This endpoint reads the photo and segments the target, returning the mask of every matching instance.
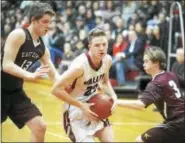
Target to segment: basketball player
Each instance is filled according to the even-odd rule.
[[[133,101],[121,100],[117,101],[117,104],[122,107],[126,107],[139,109],[146,108],[153,103],[154,103],[159,110],[164,119],[163,123],[145,132],[135,140],[137,142],[152,143],[184,143],[185,141],[185,101],[183,95],[181,94],[180,87],[181,82],[176,75],[171,72],[163,71],[166,67],[166,57],[164,52],[159,48],[155,47],[151,47],[145,50],[144,57],[144,68],[146,72],[152,76],[152,80],[147,86],[145,90],[142,94],[137,101]]]
[[[18,28],[14,30],[9,34],[3,47],[1,61],[2,68],[1,73],[2,83],[1,87],[2,97],[2,114],[1,123],[5,121],[9,117],[20,130],[26,124],[31,131],[31,142],[44,142],[44,137],[46,129],[46,126],[41,113],[37,107],[32,103],[30,98],[26,94],[23,89],[23,81],[28,80],[33,81],[48,73],[53,80],[57,79],[58,75],[50,59],[49,51],[45,46],[40,36],[42,36],[46,34],[48,30],[51,19],[55,14],[52,9],[51,6],[45,3],[36,3],[31,6],[29,16],[30,24],[27,29],[23,28]],[[29,67],[33,65],[39,58],[43,65],[33,73],[28,71]]]
[[[99,88],[105,93],[111,96],[115,104],[116,103],[117,97],[109,81],[109,70],[112,63],[111,56],[107,55],[108,41],[105,32],[100,29],[96,28],[91,30],[88,36],[89,44],[89,51],[78,56],[72,63],[69,69],[61,75],[60,79],[54,84],[52,92],[58,98],[66,103],[64,106],[64,118],[63,116],[64,124],[64,128],[66,132],[70,139],[74,142],[94,142],[93,137],[98,137],[100,141],[105,142],[113,142],[113,133],[112,128],[109,123],[108,119],[102,120],[97,119],[98,115],[91,111],[89,107],[94,105],[86,102],[92,97],[98,93]],[[71,91],[66,92],[65,88],[71,85]]]

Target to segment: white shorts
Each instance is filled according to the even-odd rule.
[[[94,141],[93,136],[97,131],[105,127],[110,125],[108,119],[98,121],[90,122],[83,117],[83,115],[82,110],[76,107],[69,105],[69,108],[64,112],[63,119],[63,125],[66,132],[66,133],[70,139],[74,142],[92,142]]]

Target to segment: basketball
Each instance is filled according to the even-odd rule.
[[[107,95],[103,94],[98,94],[94,96],[88,100],[88,103],[94,103],[96,104],[92,106],[89,108],[99,116],[98,118],[100,119],[104,119],[108,118],[111,114],[111,110],[113,103],[113,101],[111,97]]]

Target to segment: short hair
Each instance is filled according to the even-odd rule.
[[[166,56],[164,52],[160,47],[155,46],[151,46],[145,50],[144,55],[147,55],[152,62],[154,63],[158,62],[160,67],[160,69],[165,70],[166,68]]]
[[[107,36],[104,30],[99,28],[95,28],[91,30],[88,35],[88,42],[90,43],[94,37]]]
[[[31,23],[31,20],[33,16],[36,20],[39,20],[44,14],[48,14],[52,16],[56,15],[55,14],[55,13],[52,8],[48,3],[34,2],[36,3],[32,3],[34,4],[30,6],[28,15],[29,23]]]

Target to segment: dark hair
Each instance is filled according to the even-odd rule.
[[[160,69],[165,70],[166,68],[166,56],[162,49],[158,47],[154,46],[151,46],[145,50],[144,55],[147,55],[152,62],[154,63],[159,62]]]
[[[55,13],[52,8],[48,3],[35,2],[34,4],[30,6],[28,15],[29,21],[30,24],[31,22],[32,17],[33,17],[37,20],[41,18],[44,14],[48,14],[52,16],[56,15],[55,14]]]
[[[88,35],[88,42],[90,43],[93,38],[95,37],[106,36],[106,34],[102,29],[98,28],[95,28],[91,30]]]

